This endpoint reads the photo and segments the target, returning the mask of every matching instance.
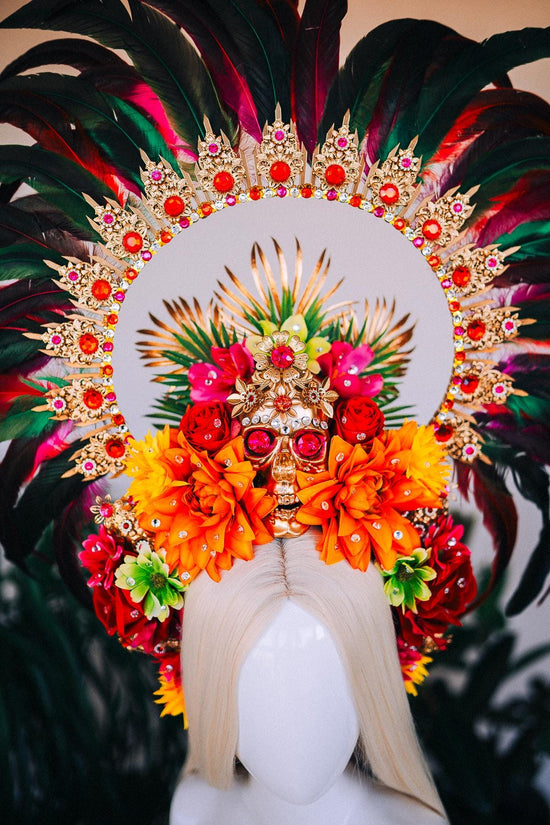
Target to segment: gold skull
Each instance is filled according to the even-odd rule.
[[[269,415],[265,409],[259,408],[243,429],[245,456],[252,464],[257,473],[256,484],[265,487],[277,500],[277,506],[268,518],[274,537],[298,536],[304,533],[308,526],[297,521],[296,513],[300,505],[298,497],[297,471],[313,474],[326,470],[327,461],[328,426],[326,416],[320,414],[312,419],[310,410],[302,408],[296,409],[296,416],[283,423]]]

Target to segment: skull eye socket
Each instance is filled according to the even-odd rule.
[[[322,458],[324,455],[326,443],[326,435],[312,430],[302,430],[295,435],[293,441],[294,452],[301,458],[311,460]]]
[[[253,458],[259,458],[267,456],[274,449],[276,438],[273,432],[265,429],[255,429],[250,431],[245,435],[244,442],[245,452]]]

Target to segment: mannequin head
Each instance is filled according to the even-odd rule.
[[[186,771],[196,771],[213,786],[226,789],[232,783],[239,736],[238,683],[243,662],[288,599],[322,622],[336,645],[354,701],[359,730],[358,756],[381,783],[414,797],[439,811],[441,805],[425,765],[415,733],[401,676],[390,608],[384,594],[381,576],[372,563],[365,573],[353,569],[345,562],[327,566],[315,551],[316,533],[310,529],[301,537],[277,540],[256,548],[254,560],[235,563],[218,584],[206,576],[199,576],[188,591],[182,634],[182,659],[183,679],[189,725],[189,755]]]
[[[289,598],[284,601],[276,616],[245,658],[240,672],[238,684],[238,722],[239,728],[237,756],[249,773],[275,796],[296,805],[308,804],[320,798],[343,773],[354,751],[359,735],[357,715],[346,672],[332,636],[324,624]]]

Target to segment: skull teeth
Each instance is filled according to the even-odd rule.
[[[290,505],[294,504],[299,505],[299,500],[296,496],[292,494],[287,495],[278,495],[278,501],[279,505]]]

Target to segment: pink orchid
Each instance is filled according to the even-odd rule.
[[[192,402],[225,401],[234,389],[236,379],[240,378],[246,380],[250,378],[254,370],[254,360],[251,354],[242,343],[234,343],[229,348],[211,347],[211,353],[214,363],[201,362],[192,366],[189,370],[188,375],[192,389],[190,395]]]
[[[341,398],[349,398],[355,396],[364,396],[375,397],[383,387],[383,377],[377,373],[361,377],[360,373],[373,361],[374,354],[371,348],[366,344],[355,347],[346,342],[337,341],[332,343],[330,352],[320,355],[317,359],[322,371],[330,378],[331,388],[335,389]]]

